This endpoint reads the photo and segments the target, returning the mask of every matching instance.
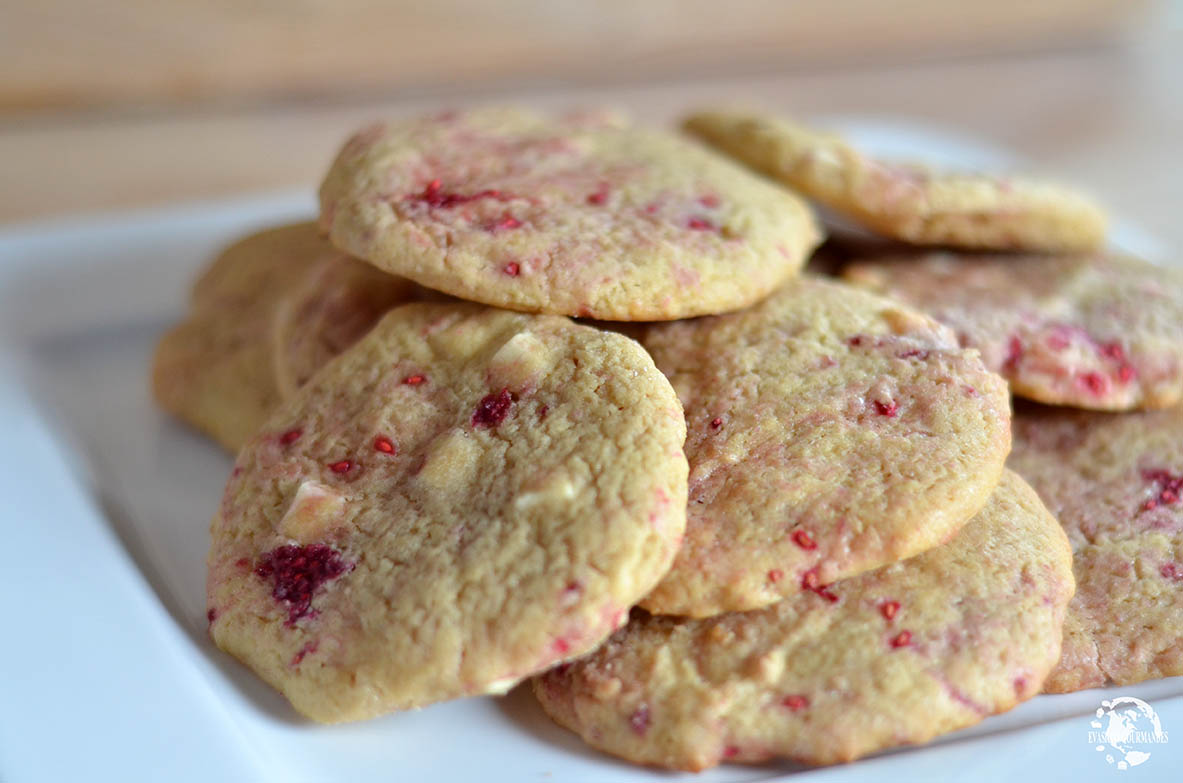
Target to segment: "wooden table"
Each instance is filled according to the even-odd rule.
[[[619,104],[649,122],[670,122],[688,107],[724,101],[760,102],[801,116],[866,115],[914,121],[979,137],[1018,152],[1036,171],[1092,190],[1119,215],[1139,223],[1175,249],[1183,247],[1183,179],[1178,171],[1183,133],[1183,33],[1166,31],[1133,44],[1020,57],[958,60],[886,67],[793,72],[604,88],[556,87],[477,95],[462,91],[389,101],[279,103],[213,110],[35,115],[0,123],[0,166],[5,184],[0,194],[0,222],[155,205],[301,186],[312,189],[339,143],[351,129],[372,118],[476,101],[521,101],[546,107],[591,104]]]

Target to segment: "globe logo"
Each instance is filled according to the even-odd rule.
[[[1142,764],[1150,759],[1152,746],[1165,743],[1169,740],[1153,708],[1143,700],[1127,696],[1120,696],[1110,700],[1103,700],[1095,713],[1096,718],[1090,722],[1089,740],[1098,752],[1105,754],[1105,761],[1123,771]]]

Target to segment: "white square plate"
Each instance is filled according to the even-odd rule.
[[[1152,703],[1166,732],[1183,731],[1183,678],[1035,700],[926,747],[902,749],[843,767],[809,770],[786,765],[725,766],[696,777],[635,768],[591,750],[574,736],[552,725],[522,687],[505,697],[460,701],[353,725],[319,727],[300,720],[283,699],[209,642],[204,613],[204,565],[210,519],[231,460],[215,446],[159,413],[149,399],[148,364],[157,336],[181,315],[189,281],[218,248],[247,230],[313,214],[312,196],[303,193],[29,226],[0,233],[0,487],[4,564],[0,569],[4,614],[0,639],[0,779],[14,783],[53,781],[551,780],[656,780],[737,781],[783,779],[851,780],[865,776],[888,780],[1108,779],[1119,774],[1089,740],[1090,720],[1101,699],[1133,694]],[[974,167],[1005,164],[1006,156],[965,141],[905,126],[843,123],[866,146]],[[1150,760],[1128,774],[1142,781],[1176,779],[1183,760],[1183,737],[1154,749]],[[1153,255],[1154,241],[1125,229],[1122,244]]]

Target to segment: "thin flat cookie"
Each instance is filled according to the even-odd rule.
[[[937,172],[917,164],[888,163],[865,156],[837,135],[815,131],[770,115],[739,111],[715,111],[692,114],[684,123],[687,130],[737,159],[881,235],[917,245],[937,245],[971,249],[1018,250],[1041,252],[1093,251],[1104,245],[1107,219],[1103,211],[1086,198],[1064,187],[1028,180],[967,173]]]

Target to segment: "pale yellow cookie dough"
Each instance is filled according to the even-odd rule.
[[[556,316],[528,316],[475,305],[418,303],[393,309],[369,334],[321,370],[270,418],[263,431],[242,449],[213,524],[208,583],[210,630],[215,642],[284,693],[299,712],[323,722],[354,720],[464,696],[502,692],[525,677],[592,650],[626,620],[628,611],[667,571],[685,529],[686,471],[683,412],[669,384],[637,342]]]
[[[739,309],[757,301],[798,271],[821,236],[810,211],[802,200],[700,145],[670,133],[504,108],[449,113],[376,125],[355,135],[340,152],[321,187],[322,224],[337,246],[384,269],[458,297],[520,311],[552,313],[608,320],[666,320]]]
[[[671,571],[642,605],[653,612],[697,616],[760,608],[805,589],[822,589],[826,584],[924,551],[948,539],[982,507],[999,479],[1010,443],[1009,402],[1005,382],[984,367],[976,351],[959,347],[950,330],[906,306],[837,282],[802,276],[759,305],[743,312],[649,327],[640,338],[676,390],[687,412],[690,495],[686,540]]]
[[[1036,694],[1059,655],[1065,609],[1073,591],[1070,549],[1061,528],[1029,487],[1008,471],[983,510],[947,544],[911,559],[830,586],[836,601],[806,592],[762,610],[694,620],[640,614],[593,654],[535,679],[535,693],[549,715],[599,749],[638,763],[698,771],[725,761],[753,763],[780,756],[810,764],[845,762],[883,749],[923,742],[1007,710]]]
[[[684,123],[687,130],[746,164],[884,236],[919,245],[942,245],[961,248],[1060,252],[1095,250],[1104,244],[1108,217],[1092,201],[1064,187],[1029,180],[968,173],[937,172],[917,164],[894,164],[867,157],[837,135],[815,131],[785,119],[758,112],[734,111],[707,111],[691,115]]]
[[[1014,450],[1007,464],[1028,479],[1063,526],[1073,546],[1077,589],[1065,625],[1063,658],[1045,685],[1048,692],[1066,692],[1109,685],[1129,685],[1149,679],[1183,675],[1183,476],[1183,409],[1116,415],[1024,405],[1016,410]]]
[[[154,398],[162,408],[207,434],[230,451],[237,451],[258,429],[269,414],[332,357],[363,335],[387,309],[415,297],[419,287],[338,252],[319,236],[314,224],[305,222],[266,230],[241,239],[218,256],[193,287],[187,318],[163,336],[154,354],[152,374]]]

